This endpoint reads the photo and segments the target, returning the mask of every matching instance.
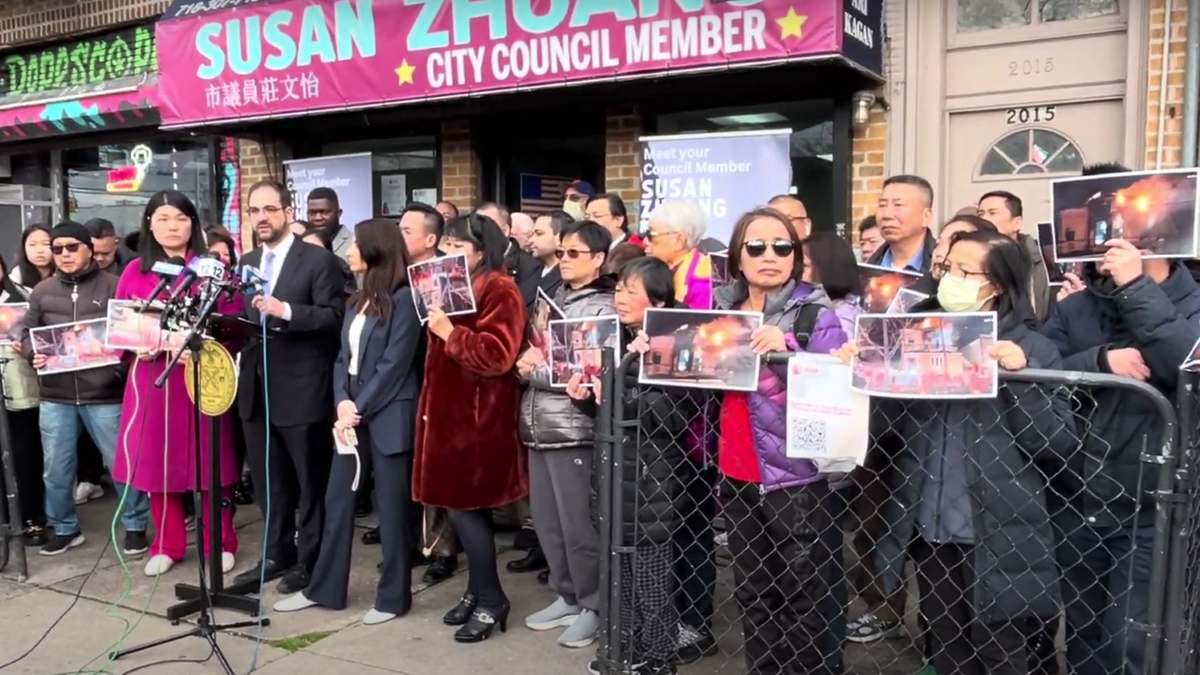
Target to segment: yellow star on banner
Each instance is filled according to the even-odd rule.
[[[791,37],[802,38],[802,28],[808,17],[805,15],[798,15],[793,8],[789,8],[788,12],[783,18],[779,18],[775,20],[781,29],[781,39],[785,39]]]
[[[398,76],[398,85],[410,84],[414,84],[414,75],[416,68],[413,66],[405,59],[399,67],[394,71]]]

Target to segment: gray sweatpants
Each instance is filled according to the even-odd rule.
[[[529,452],[530,499],[534,528],[549,565],[549,588],[569,603],[594,611],[599,610],[599,537],[591,516],[592,463],[593,447]]]

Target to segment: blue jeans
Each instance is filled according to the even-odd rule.
[[[77,463],[77,448],[81,422],[99,449],[106,466],[111,469],[115,462],[115,452],[121,409],[120,404],[79,405],[44,402],[40,404],[39,425],[42,438],[47,519],[57,535],[70,535],[80,531],[74,500],[74,491]],[[122,524],[127,532],[145,532],[149,518],[149,500],[145,494],[131,489],[125,499],[122,514]],[[120,492],[124,489],[119,485],[115,487]]]
[[[1145,652],[1145,635],[1129,627],[1128,621],[1147,622],[1148,616],[1150,566],[1154,543],[1154,529],[1150,527],[1121,529],[1108,527],[1098,528],[1083,525],[1073,531],[1061,533],[1057,556],[1062,570],[1062,595],[1065,609],[1067,660],[1073,675],[1142,675]]]

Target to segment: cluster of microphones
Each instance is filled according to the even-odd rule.
[[[229,298],[240,292],[249,295],[262,294],[268,278],[255,267],[244,265],[231,269],[211,253],[188,262],[178,256],[153,264],[152,271],[159,279],[159,283],[143,303],[140,311],[151,309],[160,312],[162,329],[177,330],[184,326],[196,326],[209,316],[222,296]]]

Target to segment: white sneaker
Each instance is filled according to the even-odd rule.
[[[397,614],[379,611],[373,608],[367,612],[362,621],[363,625],[369,626],[382,624],[390,621],[396,618]]]
[[[599,618],[596,612],[584,609],[558,638],[557,642],[560,646],[570,648],[583,648],[588,646],[596,640],[599,627]]]
[[[227,574],[231,572],[236,565],[236,559],[234,554],[229,552],[222,552],[222,570],[223,574]]]
[[[274,611],[285,613],[301,611],[316,606],[319,604],[309,599],[301,592],[280,600],[273,606]]]
[[[525,620],[525,624],[529,629],[537,631],[546,631],[561,627],[570,626],[580,614],[580,607],[566,603],[560,596],[551,605],[528,616]]]
[[[168,555],[159,554],[151,557],[147,562],[144,569],[144,574],[149,577],[155,577],[163,575],[171,569],[175,563]]]
[[[86,482],[79,482],[76,487],[74,494],[74,500],[76,505],[81,505],[86,503],[91,500],[101,499],[104,495],[104,489],[102,485],[93,484]]]

